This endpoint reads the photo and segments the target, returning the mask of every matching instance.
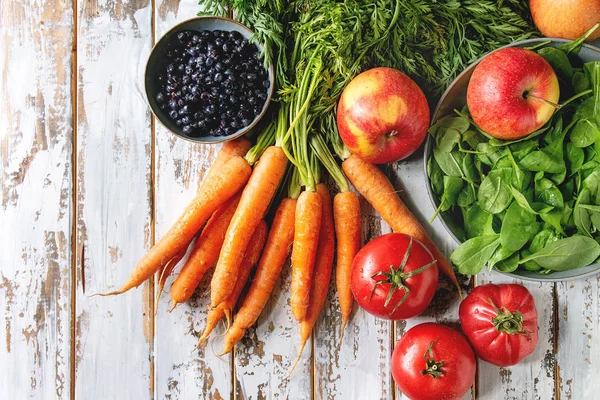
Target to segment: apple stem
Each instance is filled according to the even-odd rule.
[[[386,135],[389,137],[393,137],[397,135],[398,135],[399,132],[397,130],[393,130]]]
[[[532,98],[543,102],[553,107],[557,110],[561,109],[562,107],[562,105],[555,103],[540,97],[534,95],[529,93],[528,93],[524,96],[527,98]]]

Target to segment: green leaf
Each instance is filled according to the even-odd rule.
[[[463,180],[460,178],[448,176],[443,176],[443,183],[444,189],[439,208],[439,211],[445,211],[452,207],[455,204],[463,186]]]
[[[548,61],[559,76],[566,77],[570,81],[574,73],[573,68],[566,53],[558,48],[546,47],[539,50],[538,49],[538,53]]]
[[[585,91],[586,90],[590,89],[591,85],[591,83],[584,73],[578,71],[573,74],[572,81],[572,85],[575,93],[580,93]]]
[[[468,144],[472,150],[476,150],[478,145],[487,141],[485,137],[475,130],[467,130],[462,136],[462,140]]]
[[[503,182],[500,176],[491,177],[487,176],[483,181],[480,186],[478,193],[478,205],[484,210],[493,214],[496,214],[501,212],[508,207],[513,197],[509,188],[508,185]]]
[[[437,149],[442,152],[448,153],[452,151],[459,143],[461,139],[461,134],[458,130],[451,128],[445,129],[439,129],[436,134]]]
[[[462,177],[462,154],[457,152],[451,152],[449,153],[440,151],[439,149],[435,149],[433,153],[435,159],[437,163],[445,175],[449,176],[458,177]]]
[[[439,119],[434,126],[436,126],[448,129],[452,129],[456,130],[461,133],[466,132],[470,126],[470,122],[466,119],[459,116],[449,115]]]
[[[588,119],[584,119],[577,122],[574,127],[571,133],[570,139],[572,143],[576,146],[580,148],[586,147],[594,144],[596,139],[596,135],[600,134],[599,130],[595,123]]]
[[[474,158],[472,154],[464,154],[462,161],[462,168],[463,178],[469,182],[477,182],[480,180],[480,176],[474,164]]]
[[[468,240],[463,243],[451,254],[450,259],[456,266],[459,273],[469,275],[473,275],[479,273],[484,267],[500,243],[499,235],[487,235],[473,238]]]
[[[473,184],[469,183],[462,189],[457,199],[457,203],[459,207],[464,208],[474,203],[477,199],[477,194],[475,188]]]
[[[565,170],[564,160],[553,157],[545,152],[538,150],[530,153],[521,160],[519,164],[525,169],[531,171],[542,171],[550,173],[559,173]]]
[[[536,204],[535,209],[529,202],[525,195],[517,190],[516,188],[510,186],[511,193],[521,208],[532,214],[537,215],[547,213],[554,208],[551,206],[546,206],[542,204]]]
[[[467,236],[471,238],[483,235],[490,235],[495,234],[492,225],[493,219],[493,215],[483,210],[476,204],[474,204],[466,209],[463,213],[464,217],[464,225]]]
[[[534,151],[538,146],[538,142],[533,140],[528,140],[522,142],[511,144],[509,148],[514,157],[517,161],[520,160],[530,153]]]
[[[585,157],[585,154],[582,148],[576,146],[572,143],[568,143],[566,149],[566,155],[567,165],[570,175],[571,175],[579,171],[583,165]]]
[[[532,254],[541,250],[545,247],[550,243],[554,241],[559,240],[559,238],[553,229],[544,229],[539,232],[534,236],[528,249]]]
[[[535,180],[535,186],[534,184],[536,200],[543,203],[558,209],[562,209],[564,206],[564,200],[562,194],[557,186],[550,180],[545,178]]]
[[[574,236],[562,239],[550,243],[541,250],[518,262],[522,264],[528,261],[536,261],[542,268],[554,271],[561,271],[584,267],[594,262],[600,255],[600,244],[593,239],[585,236]]]
[[[536,220],[536,215],[529,212],[521,207],[517,202],[513,202],[509,207],[503,220],[500,235],[500,240],[502,247],[512,252],[520,250],[537,232],[539,229],[539,224]]]
[[[434,157],[429,157],[428,162],[428,175],[430,179],[432,189],[438,196],[442,194],[443,190],[443,173],[436,161]]]
[[[506,249],[501,245],[497,247],[497,248],[493,254],[490,258],[487,264],[488,269],[492,269],[498,263],[508,258],[514,254],[514,251]]]
[[[542,267],[534,261],[530,260],[531,261],[527,261],[522,264],[525,269],[529,271],[539,271]],[[532,254],[529,250],[525,249],[521,250],[520,255],[521,258],[525,258]],[[518,266],[518,260],[517,262],[517,268]]]
[[[494,268],[501,272],[510,273],[516,271],[519,265],[520,255],[517,251],[509,257],[495,264]]]

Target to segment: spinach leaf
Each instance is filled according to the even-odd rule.
[[[534,261],[532,260],[528,260],[530,261],[527,261],[522,264],[525,269],[529,271],[539,271],[542,267]],[[521,258],[525,258],[531,255],[532,254],[529,250],[525,249],[521,250],[520,255]],[[518,263],[517,261],[517,265],[518,267]]]
[[[503,182],[500,176],[491,177],[488,175],[480,185],[478,193],[478,205],[484,210],[493,214],[496,214],[501,212],[508,207],[513,197],[509,188],[508,185]]]
[[[491,146],[498,147],[506,146],[521,142],[530,140],[535,138],[539,136],[548,130],[551,126],[552,119],[545,125],[539,129],[522,138],[506,141],[493,138],[488,141]]]
[[[513,187],[510,187],[511,193],[514,197],[519,206],[528,212],[532,214],[543,214],[549,212],[554,208],[551,206],[547,206],[543,204],[537,203],[530,204],[530,203],[526,196]]]
[[[457,151],[449,152],[451,153],[440,151],[439,149],[435,149],[433,153],[435,159],[437,163],[445,175],[449,176],[458,177],[462,177],[462,170],[461,168],[463,155]]]
[[[501,261],[494,265],[495,269],[496,269],[501,272],[510,273],[508,272],[513,272],[518,269],[519,264],[520,256],[518,252],[513,254],[509,257]]]
[[[475,187],[471,182],[462,189],[457,199],[457,203],[459,207],[464,208],[474,203],[477,199],[477,195]]]
[[[536,200],[543,203],[558,209],[564,208],[564,200],[562,194],[557,186],[550,180],[545,178],[536,179],[534,184],[535,190]]]
[[[438,128],[454,129],[462,133],[466,132],[470,126],[470,122],[465,118],[459,116],[449,115],[439,119],[434,125],[434,127]]]
[[[479,273],[484,267],[500,243],[499,235],[488,235],[484,236],[479,236],[468,240],[463,243],[451,254],[450,259],[456,266],[459,273],[463,274],[472,275]]]
[[[570,141],[576,146],[580,148],[586,147],[594,144],[596,139],[596,135],[600,135],[599,129],[594,122],[588,119],[582,119],[577,122],[571,132]]]
[[[516,160],[520,160],[533,151],[538,147],[537,141],[531,140],[521,142],[512,144],[508,147]]]
[[[443,176],[443,183],[444,189],[440,205],[437,211],[445,211],[452,207],[455,204],[463,186],[463,180],[459,178],[455,177],[447,176]]]
[[[490,270],[498,263],[508,258],[514,254],[515,252],[507,249],[501,245],[495,250],[495,251],[488,261],[487,266]]]
[[[477,147],[477,152],[478,152],[477,156],[480,161],[485,164],[489,166],[494,166],[495,163],[503,156],[503,152],[498,148],[493,147],[488,143],[480,143]]]
[[[436,134],[437,149],[442,152],[448,153],[452,151],[456,145],[460,144],[461,138],[461,134],[458,130],[451,128],[447,128],[445,129],[439,128]]]
[[[571,175],[579,171],[583,165],[585,157],[584,150],[570,142],[566,147],[566,155],[567,165],[570,175]]]
[[[467,143],[470,147],[471,149],[476,150],[478,145],[487,141],[487,139],[482,135],[478,132],[474,130],[468,130],[462,135],[462,140]]]
[[[570,81],[574,73],[573,68],[566,53],[558,48],[546,47],[538,50],[538,54],[545,58],[551,65],[558,75],[566,78]]]
[[[590,89],[591,84],[589,79],[588,79],[584,73],[578,71],[573,74],[572,81],[573,88],[575,93],[580,93],[585,91],[586,90]]]
[[[441,195],[443,191],[443,178],[444,176],[442,171],[436,161],[434,157],[429,157],[427,166],[428,170],[428,175],[430,179],[432,188],[435,194]]]
[[[519,163],[524,169],[531,171],[542,171],[550,173],[559,173],[565,170],[564,160],[552,156],[541,150],[537,150],[530,153],[522,159]]]
[[[472,238],[483,235],[491,235],[495,234],[492,226],[493,220],[493,215],[483,210],[476,204],[475,204],[465,210],[463,214],[465,231],[466,231],[467,237]]]
[[[539,229],[539,224],[536,220],[536,216],[519,206],[518,202],[513,202],[509,207],[503,220],[500,235],[500,240],[502,248],[514,252],[519,250],[536,234]]]
[[[600,170],[596,170],[589,175],[582,183],[582,187],[574,207],[574,221],[579,232],[588,236],[592,236],[593,231],[592,225],[596,226],[592,220],[593,216],[591,211],[578,206],[581,204],[594,205],[600,205]]]
[[[474,164],[474,160],[472,154],[464,154],[462,161],[462,165],[463,179],[469,182],[478,182],[480,179],[480,175]]]
[[[541,250],[545,247],[550,243],[559,240],[559,238],[556,234],[553,229],[544,229],[537,233],[532,240],[530,245],[529,245],[528,249],[531,253],[535,253]]]
[[[522,264],[532,260],[538,263],[542,268],[554,271],[563,271],[586,266],[594,262],[600,255],[600,244],[593,239],[583,236],[574,236],[565,238],[550,243],[541,250],[523,259],[518,263]]]

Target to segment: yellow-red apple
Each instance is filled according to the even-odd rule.
[[[600,23],[600,0],[530,0],[530,8],[534,22],[537,27],[544,36],[554,38],[561,38],[573,40],[582,36],[597,23]],[[587,39],[588,42],[600,37],[600,28],[597,28]]]
[[[469,83],[467,91],[467,103],[469,111],[474,121],[483,131],[496,138],[504,140],[512,140],[524,137],[542,127],[552,116],[556,108],[560,92],[558,80],[554,70],[551,66],[543,57],[532,51],[520,48],[505,48],[495,51],[487,56],[476,66]]]
[[[424,94],[416,83],[400,71],[390,68],[374,68],[357,75],[343,91],[337,110],[337,123],[341,138],[352,153],[365,161],[378,164],[389,163],[408,157],[420,146],[426,135],[430,117],[428,104]]]

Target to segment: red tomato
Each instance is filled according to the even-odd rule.
[[[510,366],[518,363],[533,352],[538,340],[538,319],[534,300],[531,294],[524,286],[515,284],[487,284],[475,288],[463,301],[460,306],[459,313],[462,329],[480,358],[498,366]]]
[[[473,351],[465,338],[458,332],[446,326],[434,323],[424,323],[414,327],[404,334],[397,344],[392,356],[391,366],[394,379],[401,392],[413,400],[444,400],[459,399],[468,392],[474,381],[476,370],[476,361]]]
[[[364,246],[358,253],[353,262],[351,280],[351,289],[354,296],[359,305],[368,312],[378,317],[392,320],[405,319],[418,315],[428,306],[434,296],[438,282],[438,270],[435,260],[427,248],[418,240],[408,235],[397,233],[390,233],[376,238]]]

